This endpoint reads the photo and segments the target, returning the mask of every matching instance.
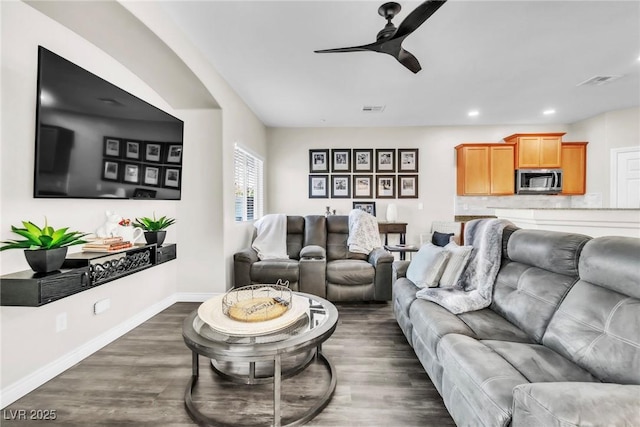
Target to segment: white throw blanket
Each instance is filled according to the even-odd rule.
[[[350,251],[356,253],[368,254],[375,248],[381,247],[381,243],[378,223],[375,217],[368,213],[360,209],[353,209],[349,214],[349,234],[347,242]]]
[[[257,230],[257,234],[255,239],[252,244],[252,248],[256,251],[260,260],[271,259],[288,259],[286,242],[287,222],[286,214],[270,214],[264,216],[256,221],[254,225]]]
[[[457,286],[453,288],[425,288],[416,293],[416,297],[435,302],[455,314],[478,310],[489,306],[492,301],[494,284],[501,264],[502,252],[502,237],[504,228],[508,225],[512,225],[509,221],[498,219],[488,219],[484,220],[474,220],[466,223],[464,239],[465,244],[473,246],[470,258]]]

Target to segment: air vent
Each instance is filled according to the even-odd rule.
[[[369,113],[381,113],[384,111],[385,107],[386,106],[378,106],[370,105],[366,105],[362,107],[362,112]]]
[[[606,84],[618,79],[622,76],[618,75],[611,75],[609,76],[595,76],[577,85],[578,86],[598,86]]]

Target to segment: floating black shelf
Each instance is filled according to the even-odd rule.
[[[155,266],[173,259],[177,257],[175,244],[167,244],[159,247],[153,245],[137,245],[128,249],[112,253],[90,252],[81,252],[69,254],[64,263],[61,270],[45,274],[39,274],[29,270],[4,275],[0,277],[0,306],[40,306],[71,295]]]

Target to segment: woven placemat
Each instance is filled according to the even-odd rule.
[[[265,321],[255,322],[243,322],[232,319],[223,313],[222,308],[222,302],[224,295],[218,295],[202,303],[198,309],[198,317],[213,329],[225,334],[239,336],[260,335],[277,331],[287,327],[297,321],[307,310],[309,306],[309,299],[294,294],[292,298],[290,309],[281,316],[277,318]]]

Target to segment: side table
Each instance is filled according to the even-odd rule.
[[[389,245],[385,244],[384,249],[392,253],[397,252],[400,256],[400,260],[406,260],[406,253],[411,253],[416,252],[420,249],[414,245],[406,245],[402,244],[398,245]]]

